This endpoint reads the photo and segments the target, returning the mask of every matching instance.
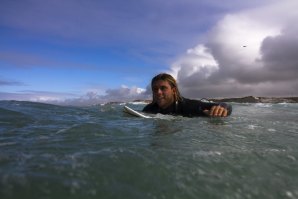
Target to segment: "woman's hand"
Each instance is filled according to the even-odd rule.
[[[223,107],[219,105],[215,106],[217,105],[213,106],[212,106],[210,110],[204,110],[204,113],[209,116],[216,117],[226,117],[228,115],[228,111],[227,108]]]

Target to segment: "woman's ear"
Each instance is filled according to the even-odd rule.
[[[172,89],[175,101],[177,101],[177,91],[175,87],[172,88]]]
[[[176,87],[173,87],[172,89],[175,94],[177,90],[176,91]]]

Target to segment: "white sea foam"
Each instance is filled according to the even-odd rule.
[[[267,130],[270,132],[276,132],[276,129],[270,128]]]
[[[259,126],[255,125],[251,124],[252,125],[248,125],[248,129],[254,130],[254,129],[258,127]]]
[[[15,142],[3,142],[5,143],[0,143],[0,147],[5,146],[15,145],[17,143]]]
[[[255,107],[259,107],[266,108],[272,107],[272,104],[266,103],[257,103],[256,102]]]
[[[137,102],[128,102],[128,104],[139,105],[144,105],[148,104],[148,103],[144,101],[141,101]]]

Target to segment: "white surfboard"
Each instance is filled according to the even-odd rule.
[[[134,110],[131,108],[127,106],[124,106],[124,107],[123,111],[134,116],[144,118],[153,118],[151,117],[146,115],[135,110]]]

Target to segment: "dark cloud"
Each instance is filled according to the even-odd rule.
[[[297,95],[298,75],[298,26],[293,22],[298,20],[298,16],[292,6],[298,4],[293,1],[285,1],[281,7],[277,6],[266,7],[255,10],[248,10],[244,12],[228,15],[221,20],[209,33],[205,45],[201,44],[194,48],[187,51],[186,55],[182,56],[171,68],[178,79],[182,94],[193,98],[208,97],[225,97],[255,95],[258,96],[274,96]],[[205,51],[195,51],[200,47],[201,49],[204,45]]]
[[[0,79],[0,86],[24,86],[27,85],[22,82],[10,80]]]
[[[269,75],[266,77],[270,80],[297,80],[298,74],[298,32],[293,33],[292,29],[285,29],[282,34],[274,37],[267,37],[263,42],[261,49],[261,53],[262,57],[260,61],[264,62],[264,69]]]

